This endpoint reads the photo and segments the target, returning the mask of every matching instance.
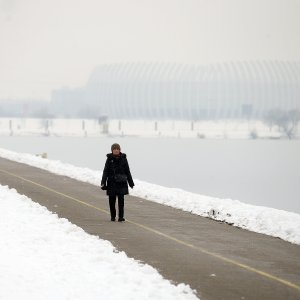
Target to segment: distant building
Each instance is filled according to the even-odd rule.
[[[51,98],[51,111],[58,117],[79,117],[84,108],[85,104],[85,89],[81,88],[72,89],[64,87],[64,88],[52,91]]]
[[[7,100],[5,99],[1,99],[0,104],[0,116],[3,117],[20,117],[24,118],[31,117],[53,117],[49,111],[50,110],[48,102],[41,100],[24,99],[20,100],[12,99]]]
[[[210,119],[262,118],[270,110],[276,108],[285,110],[300,109],[300,62],[286,62],[274,61],[272,62],[236,62],[213,64],[202,66],[162,63],[135,63],[103,65],[96,68],[92,73],[85,88],[77,90],[68,90],[64,89],[55,91],[52,96],[52,103],[55,110],[59,111],[63,106],[70,107],[69,113],[83,113],[94,117],[106,115],[110,118],[147,119],[189,119],[193,120]]]

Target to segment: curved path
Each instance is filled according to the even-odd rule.
[[[289,243],[276,238],[247,231],[159,204],[131,196],[127,196],[125,200],[125,223],[111,222],[109,216],[107,196],[99,187],[45,171],[37,168],[0,158],[0,184],[15,188],[20,194],[24,194],[62,217],[66,218],[89,233],[112,242],[115,247],[129,256],[149,264],[158,269],[164,277],[177,283],[182,282],[186,283],[196,290],[200,299],[286,299],[300,299],[300,246]]]

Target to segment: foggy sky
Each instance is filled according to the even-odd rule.
[[[38,98],[49,99],[52,89],[64,86],[75,87],[84,85],[94,67],[100,64],[122,62],[174,62],[194,64],[203,64],[215,62],[246,60],[285,60],[300,61],[300,0],[109,0],[0,0],[0,99],[9,98]]]

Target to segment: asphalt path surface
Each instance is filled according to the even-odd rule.
[[[125,251],[127,255],[155,267],[166,278],[175,283],[185,283],[190,285],[201,299],[274,299],[300,299],[300,246],[296,245],[268,236],[251,232],[209,219],[198,216],[136,197],[125,196],[125,214],[126,222],[122,223],[110,221],[109,209],[107,196],[99,187],[45,171],[34,167],[0,158],[0,184],[15,188],[20,194],[24,194],[57,214],[82,228],[88,233],[110,241],[120,251]]]

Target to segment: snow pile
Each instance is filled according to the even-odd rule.
[[[139,197],[170,206],[202,216],[207,217],[228,223],[248,230],[273,236],[296,244],[300,244],[300,215],[295,213],[285,211],[271,208],[246,204],[236,200],[226,199],[220,199],[196,194],[177,189],[168,188],[134,179],[136,186],[130,191],[131,195]],[[1,149],[0,150],[0,156],[5,158],[37,167],[60,175],[64,175],[75,179],[96,185],[100,185],[102,173],[99,171],[95,171],[85,168],[81,168],[77,167],[57,161],[45,159],[28,154],[23,154]]]
[[[162,204],[177,208],[198,215],[211,218],[220,221],[245,229],[255,232],[261,233],[280,238],[295,244],[300,244],[300,216],[299,214],[277,209],[267,207],[250,205],[236,200],[215,198],[188,192],[181,189],[169,188],[164,187],[136,180],[137,186],[130,194]]]
[[[0,299],[150,299],[198,299],[188,285],[180,284],[176,286],[164,279],[152,266],[142,264],[126,256],[125,252],[117,252],[111,243],[86,233],[80,228],[50,212],[44,207],[34,202],[25,196],[19,194],[13,189],[0,185],[0,208],[1,212],[0,225]]]

